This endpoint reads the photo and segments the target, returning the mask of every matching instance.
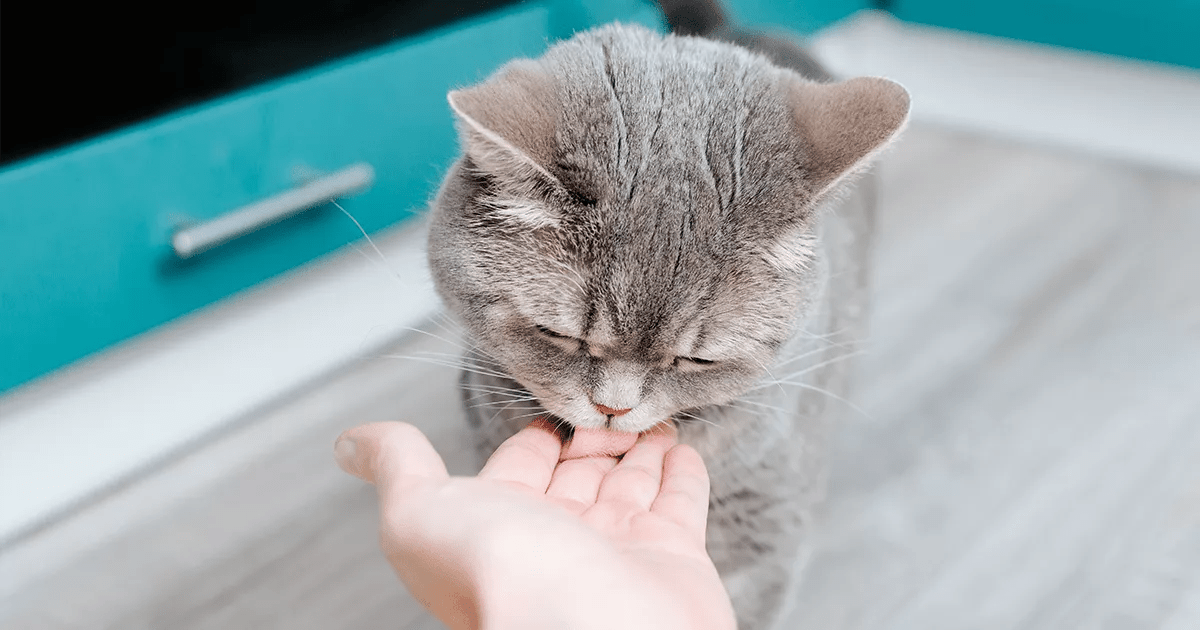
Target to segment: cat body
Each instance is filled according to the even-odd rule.
[[[431,212],[429,258],[437,289],[473,345],[462,378],[465,406],[486,453],[543,412],[573,427],[602,427],[639,432],[669,417],[678,423],[680,440],[698,449],[712,477],[707,547],[733,600],[741,629],[769,628],[781,618],[806,549],[806,529],[824,482],[823,435],[832,417],[844,412],[852,343],[864,337],[873,182],[865,178],[851,190],[846,183],[897,134],[907,117],[908,97],[901,87],[878,78],[828,84],[783,68],[739,46],[695,37],[661,36],[641,28],[612,25],[578,35],[551,48],[541,59],[513,61],[482,85],[450,94],[466,149],[447,177]]]
[[[741,629],[766,628],[786,611],[785,605],[808,553],[806,534],[811,522],[811,510],[821,499],[825,481],[824,434],[830,424],[847,411],[851,361],[866,330],[868,255],[874,181],[868,174],[854,191],[821,221],[822,285],[810,312],[799,314],[795,334],[780,351],[770,375],[749,392],[726,404],[689,409],[678,425],[680,441],[696,448],[706,463],[712,484],[706,546],[734,602]],[[525,391],[521,384],[496,372],[498,366],[481,354],[470,353],[468,368],[460,374],[468,420],[479,434],[481,452],[487,455],[544,409],[535,402],[514,401],[511,391]]]

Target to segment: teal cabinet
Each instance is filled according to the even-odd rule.
[[[394,224],[422,210],[459,149],[445,93],[480,80],[510,58],[539,55],[551,41],[613,19],[663,30],[659,8],[650,0],[544,0],[527,2],[361,54],[0,170],[0,393],[253,286],[362,237],[357,225],[331,205],[318,207],[186,260],[175,256],[170,243],[174,232],[295,187],[298,174],[330,172],[361,162],[372,166],[376,177],[371,189],[340,202],[369,233]],[[868,5],[854,0],[796,1],[732,0],[729,10],[737,23],[809,32]]]
[[[726,0],[731,15],[736,23],[750,27],[760,27],[767,30],[778,29],[786,29],[802,34],[809,34],[860,10],[874,8],[876,3],[869,0]]]
[[[169,240],[176,227],[205,220],[293,187],[297,171],[332,171],[360,161],[374,166],[375,186],[341,204],[370,232],[388,226],[423,208],[458,149],[445,95],[448,90],[480,80],[510,57],[538,55],[554,35],[550,5],[539,3],[516,7],[373,52],[0,171],[0,392],[260,282],[361,237],[358,227],[334,207],[320,207],[183,262],[174,255]]]
[[[628,24],[639,24],[665,33],[665,26],[658,6],[654,0],[558,0],[553,2],[554,12],[552,17],[555,34],[560,38],[568,38],[575,32],[598,25],[616,21]]]
[[[1148,2],[1129,0],[1020,0],[1005,2],[965,2],[953,0],[896,0],[889,4],[894,14],[902,20],[1017,39],[1196,68],[1200,68],[1200,0],[1152,0]]]

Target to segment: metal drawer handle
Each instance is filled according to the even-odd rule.
[[[368,163],[357,163],[312,180],[296,188],[239,208],[205,223],[188,227],[175,232],[172,237],[173,248],[178,258],[185,259],[197,254],[326,202],[361,191],[371,186],[374,180],[374,169]]]

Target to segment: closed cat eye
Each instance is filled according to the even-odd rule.
[[[681,362],[686,362],[700,366],[706,366],[714,364],[715,360],[706,359],[695,357],[676,357],[675,362],[677,366]]]
[[[574,340],[574,338],[567,335],[556,332],[542,325],[535,325],[535,329],[540,333],[549,337],[560,339]]]

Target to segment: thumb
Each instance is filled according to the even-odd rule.
[[[380,496],[386,497],[411,485],[448,479],[448,475],[444,462],[423,433],[411,424],[396,422],[383,422],[363,425],[345,431],[338,437],[334,447],[335,458],[340,467],[347,472],[377,486]]]

